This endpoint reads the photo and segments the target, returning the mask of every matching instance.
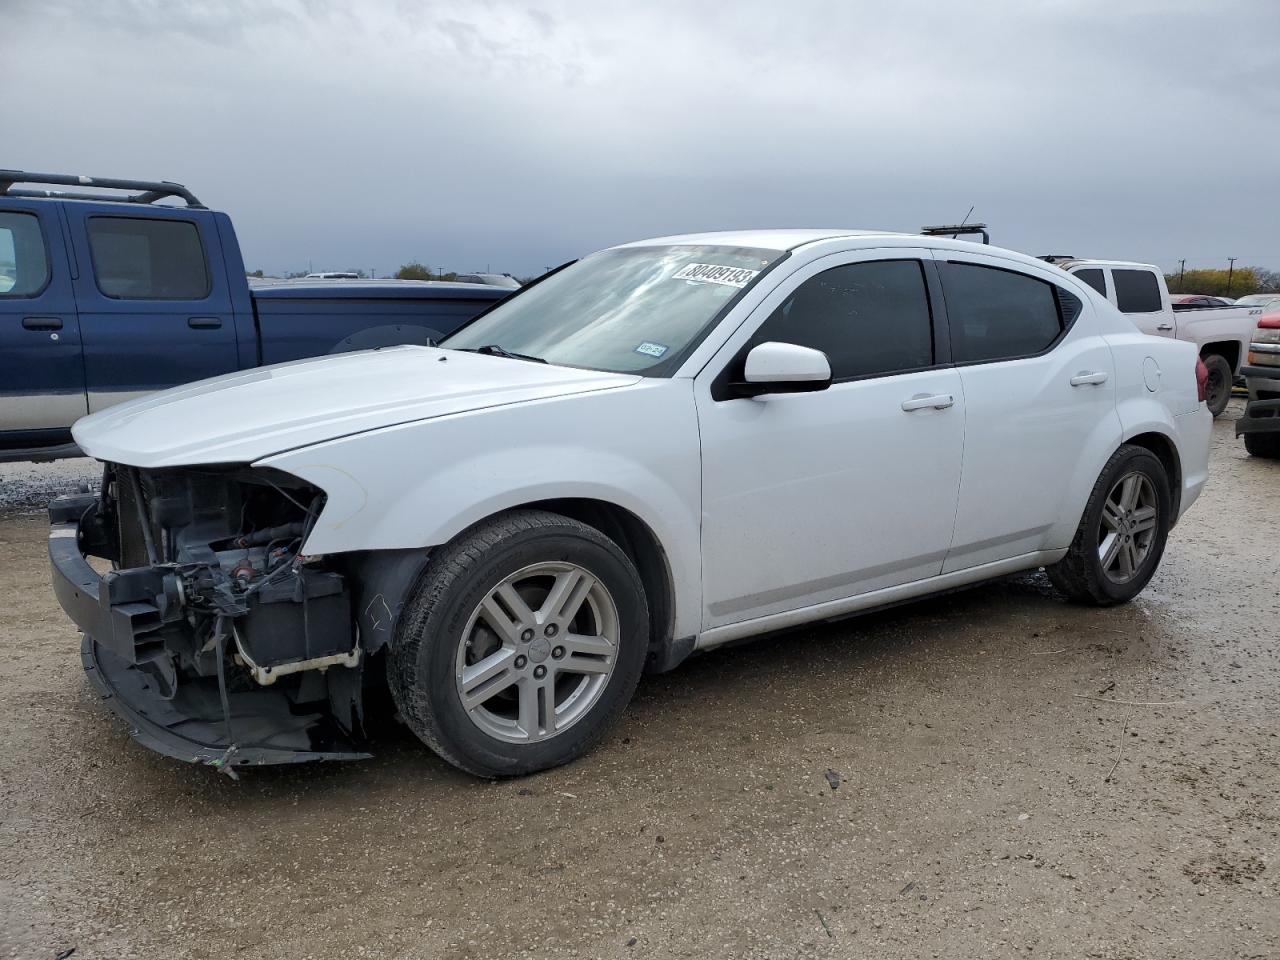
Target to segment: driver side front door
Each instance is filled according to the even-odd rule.
[[[936,334],[930,303],[937,298],[933,267],[924,251],[895,249],[836,255],[813,262],[779,285],[728,343],[695,386],[702,447],[704,630],[841,599],[939,575],[951,538],[959,489],[964,430],[964,400],[959,373],[948,366],[944,337]],[[825,391],[739,398],[726,389],[727,382],[741,376],[742,359],[751,346],[770,340],[821,349],[831,363],[833,382]]]

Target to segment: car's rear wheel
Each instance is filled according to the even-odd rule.
[[[1224,411],[1230,398],[1233,381],[1232,365],[1222,356],[1217,354],[1207,354],[1202,358],[1208,373],[1205,390],[1205,398],[1208,409],[1215,418]]]
[[[1172,500],[1167,472],[1157,456],[1140,446],[1124,445],[1112,457],[1097,480],[1066,558],[1047,569],[1052,582],[1073,601],[1101,606],[1129,601],[1147,585],[1162,556],[1171,519]]]
[[[448,762],[481,776],[513,776],[550,768],[576,758],[596,743],[621,713],[638,683],[647,649],[648,615],[643,585],[633,563],[615,543],[590,526],[548,511],[514,511],[476,526],[436,553],[409,603],[398,640],[388,660],[388,677],[395,701],[409,727]]]
[[[1244,435],[1245,449],[1251,456],[1268,459],[1280,459],[1280,433],[1248,433]]]

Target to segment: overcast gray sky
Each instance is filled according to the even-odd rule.
[[[1226,257],[1280,269],[1280,1],[994,0],[990,2],[779,2],[587,2],[331,2],[327,0],[0,0],[1,167],[179,181],[233,217],[250,269],[373,267],[381,273],[413,259],[462,271],[486,267],[524,275],[612,243],[675,232],[759,226],[829,226],[913,230],[926,223],[958,221],[973,204],[999,244],[1027,251],[1224,267]]]

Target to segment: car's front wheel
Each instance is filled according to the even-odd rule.
[[[446,760],[474,774],[491,777],[527,774],[568,762],[594,745],[622,712],[637,686],[648,645],[648,611],[642,582],[632,562],[616,544],[593,527],[551,512],[521,509],[484,522],[437,551],[409,603],[396,644],[388,660],[389,685],[402,716],[418,736]]]
[[[1145,448],[1125,444],[1112,456],[1095,485],[1066,557],[1047,571],[1053,584],[1072,601],[1097,605],[1110,605],[1129,601],[1144,588],[1154,573],[1162,556],[1171,520],[1172,499],[1167,471],[1161,461]]]

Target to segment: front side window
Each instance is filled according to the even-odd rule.
[[[125,299],[199,300],[207,297],[210,291],[210,281],[206,261],[197,226],[190,221],[117,217],[91,217],[88,221],[88,232],[96,281],[100,291],[107,297]]]
[[[930,367],[934,361],[930,307],[922,266],[915,260],[861,262],[835,267],[805,281],[766,319],[752,338],[751,345],[773,341],[814,348],[826,354],[835,381]]]
[[[1116,294],[1117,308],[1124,313],[1145,313],[1160,312],[1163,308],[1158,281],[1153,273],[1145,270],[1113,269],[1112,279]]]
[[[562,365],[623,373],[640,373],[653,376],[669,375],[680,360],[705,336],[716,317],[740,296],[754,278],[784,254],[777,250],[701,245],[614,248],[593,254],[502,302],[440,343],[447,349],[473,350],[493,348]]]
[[[44,241],[38,217],[30,213],[0,212],[0,297],[13,298],[27,298],[39,294],[49,282],[50,272]]]
[[[1032,356],[1045,351],[1057,340],[1065,327],[1060,301],[1070,305],[1072,320],[1080,308],[1080,300],[1045,281],[1011,270],[961,262],[939,263],[949,321],[953,359],[958,363],[993,361]]]

